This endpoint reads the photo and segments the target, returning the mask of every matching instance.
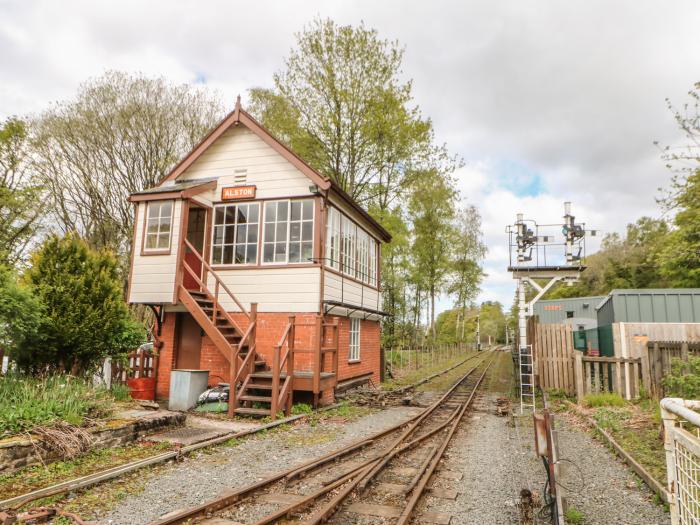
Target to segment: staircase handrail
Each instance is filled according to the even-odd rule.
[[[253,369],[250,365],[250,360],[255,358],[255,341],[248,341],[251,339],[251,335],[254,331],[256,322],[252,321],[249,325],[248,328],[237,345],[235,345],[234,357],[238,357],[241,348],[245,347],[246,341],[248,344],[248,351],[245,358],[236,369],[236,373],[234,379],[231,383],[234,387],[241,378],[247,369]]]
[[[185,238],[184,240],[185,246],[191,250],[199,260],[203,266],[214,278],[219,286],[223,289],[239,308],[244,315],[250,320],[250,313],[245,309],[243,305],[233,293],[226,285],[221,278],[212,268],[192,244]],[[196,276],[191,268],[186,264],[184,256],[182,259],[184,265],[189,268],[190,272],[196,279],[201,286],[206,289],[206,287],[200,278]],[[215,310],[218,303],[218,289],[216,295],[214,295],[215,303]],[[210,293],[209,290],[206,291]]]

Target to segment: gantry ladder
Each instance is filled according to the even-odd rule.
[[[526,345],[519,348],[519,358],[518,362],[519,368],[520,390],[520,411],[522,415],[526,410],[531,409],[534,414],[535,410],[535,396],[534,373],[534,366],[532,350],[532,345]]]

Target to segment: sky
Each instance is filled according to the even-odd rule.
[[[364,23],[385,38],[397,40],[406,48],[402,75],[413,82],[414,101],[433,122],[437,139],[465,161],[456,178],[464,202],[477,206],[483,217],[484,238],[489,250],[483,266],[487,274],[479,299],[511,304],[515,285],[509,273],[506,228],[519,212],[541,224],[561,222],[564,201],[571,201],[576,218],[603,233],[619,231],[642,215],[662,216],[655,199],[670,180],[655,141],[663,145],[682,143],[683,138],[666,105],[667,97],[677,107],[688,101],[687,92],[700,78],[700,3],[696,1],[525,0],[445,1],[206,1],[0,1],[0,118],[39,112],[53,102],[72,97],[81,82],[108,69],[135,71],[180,82],[201,83],[218,90],[231,105],[251,87],[271,86],[272,74],[281,68],[298,32],[315,17],[329,17],[342,24]],[[597,249],[599,237],[588,242],[588,253]],[[450,298],[441,298],[440,309],[450,307]]]

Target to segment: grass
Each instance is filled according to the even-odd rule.
[[[426,364],[417,369],[399,368],[393,368],[394,378],[389,379],[382,384],[383,390],[391,390],[415,383],[435,373],[439,372],[456,364],[473,354],[473,352],[464,352],[452,358],[437,360],[431,364]]]
[[[112,413],[114,397],[106,388],[95,388],[87,381],[67,375],[54,375],[37,378],[13,374],[9,374],[0,378],[0,438],[31,430],[34,426],[47,425],[60,420],[76,426],[82,426],[91,420],[106,417]]]
[[[618,394],[609,392],[600,392],[602,393],[589,394],[584,397],[582,405],[590,408],[603,407],[622,407],[627,405],[627,401]]]
[[[565,521],[570,524],[575,525],[579,525],[585,523],[585,518],[584,514],[580,511],[573,507],[569,507],[564,514]]]
[[[21,469],[13,473],[0,476],[0,493],[5,499],[78,477],[84,476],[101,470],[158,454],[172,448],[168,443],[133,443],[126,446],[100,449],[91,451],[72,460],[54,462],[45,466],[37,465]]]

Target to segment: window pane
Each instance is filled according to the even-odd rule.
[[[312,240],[313,232],[313,223],[311,222],[304,222],[303,224],[302,239],[306,241],[308,241]]]
[[[169,246],[169,233],[161,233],[158,237],[158,248],[161,249],[167,249]]]
[[[277,208],[277,221],[287,221],[288,219],[288,202],[286,201],[281,201],[277,203],[278,207]]]
[[[264,247],[264,256],[263,261],[266,262],[273,262],[274,246],[274,244],[265,244]]]
[[[299,262],[300,260],[300,247],[299,243],[290,243],[289,248],[289,262]]]
[[[213,249],[212,262],[215,264],[221,264],[222,247],[218,246],[214,246]]]
[[[147,234],[146,237],[146,247],[147,249],[151,249],[156,248],[156,242],[157,236],[154,234]]]
[[[172,202],[168,201],[166,202],[160,203],[160,214],[159,212],[160,217],[170,217],[172,213]]]
[[[215,208],[215,224],[223,224],[224,221],[225,207],[221,206],[219,206]]]
[[[160,228],[160,232],[163,233],[163,232],[168,233],[170,232],[170,218],[168,215],[168,219],[161,220]]]
[[[240,264],[246,263],[245,262],[245,245],[237,245],[235,249],[235,263]]]
[[[286,242],[287,232],[287,224],[288,223],[284,222],[282,223],[278,223],[276,227],[276,240],[277,242],[284,241]]]
[[[276,202],[269,202],[265,204],[265,222],[276,222]]]
[[[213,243],[216,244],[220,244],[223,242],[224,234],[224,227],[222,226],[215,226],[214,229],[214,238]]]
[[[311,242],[305,242],[302,244],[302,248],[301,261],[304,262],[309,262],[309,261],[313,256],[313,243]]]
[[[238,213],[237,215],[239,224],[243,224],[247,222],[247,207],[248,206],[242,205],[238,207]]]
[[[226,213],[225,220],[226,224],[235,224],[236,212],[236,206],[227,206],[226,209]]]
[[[257,243],[258,232],[258,228],[257,224],[253,225],[250,225],[247,229],[247,242],[250,243]]]
[[[264,241],[267,242],[273,242],[274,240],[274,226],[266,223],[264,227]]]
[[[224,247],[223,258],[223,263],[226,264],[231,264],[233,261],[233,246],[226,246]]]
[[[300,223],[291,223],[290,226],[290,241],[300,241],[301,225]]]
[[[247,226],[243,225],[243,226],[238,225],[240,226],[237,226],[236,241],[238,243],[245,243],[247,235]]]
[[[303,203],[303,219],[305,220],[309,220],[313,219],[313,201],[311,200],[305,200]]]
[[[233,244],[234,240],[235,227],[233,226],[226,226],[225,229],[224,243],[227,244]]]
[[[275,262],[285,262],[286,260],[286,243],[276,243],[275,246]]]
[[[246,262],[252,264],[256,264],[257,262],[257,245],[253,244],[247,246],[247,258]]]
[[[157,233],[158,231],[158,220],[156,219],[150,219],[148,220],[147,229],[147,233]]]
[[[259,204],[255,203],[256,204],[251,204],[249,205],[248,214],[248,218],[249,222],[257,223],[258,221],[259,209]]]
[[[291,220],[293,221],[297,221],[301,219],[301,210],[302,202],[300,201],[293,201],[291,204]]]

